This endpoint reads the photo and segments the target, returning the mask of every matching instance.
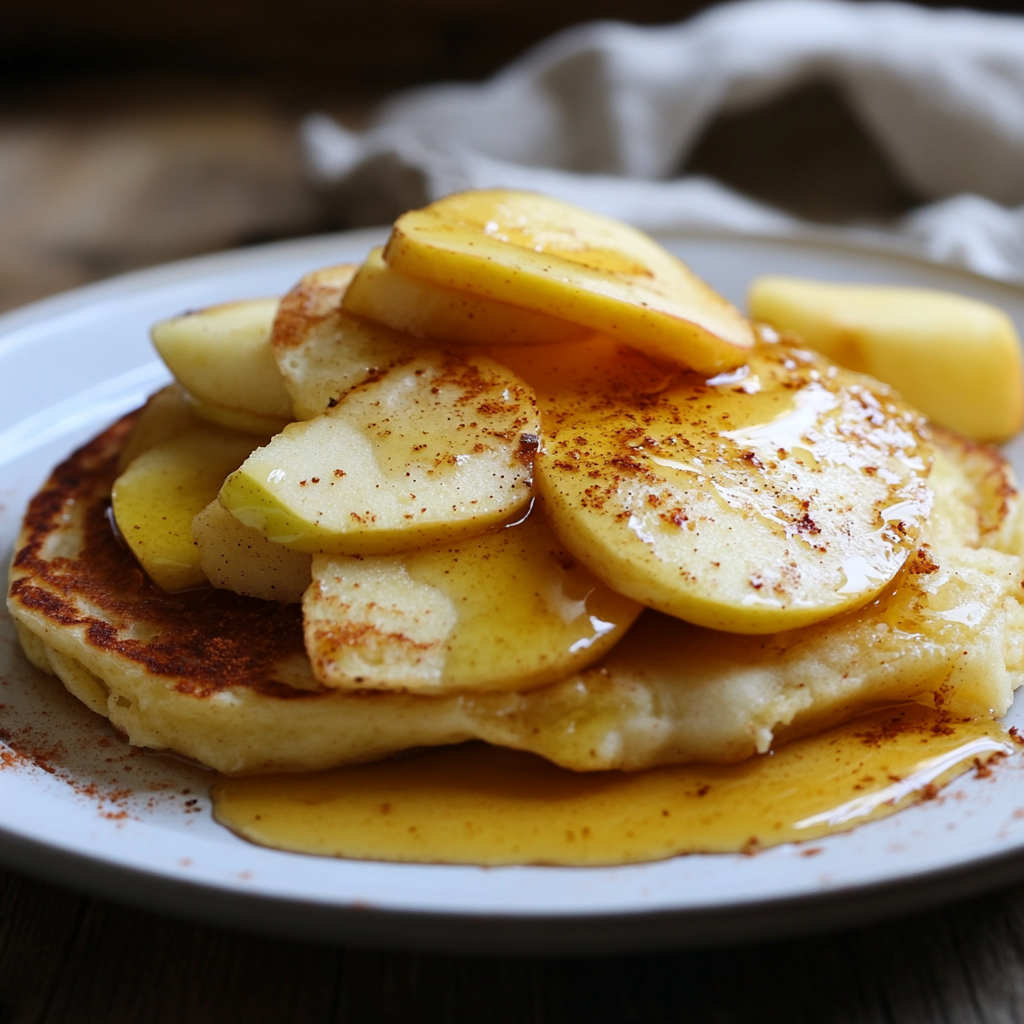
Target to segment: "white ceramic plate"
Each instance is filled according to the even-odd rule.
[[[9,866],[116,899],[182,915],[307,938],[478,952],[570,952],[716,943],[847,923],[967,893],[1024,875],[1024,762],[1015,755],[989,779],[963,778],[935,800],[847,834],[816,842],[823,852],[809,859],[795,846],[781,846],[754,856],[689,856],[652,864],[607,869],[517,868],[400,865],[311,858],[251,846],[215,824],[210,816],[206,772],[165,757],[132,750],[101,720],[67,696],[56,681],[31,669],[18,651],[10,618],[0,612],[0,733],[9,743],[0,745],[0,858]],[[284,292],[309,268],[362,258],[381,232],[361,232],[216,255],[133,274],[51,299],[0,318],[0,551],[6,564],[24,506],[57,461],[168,379],[147,341],[147,326],[159,318],[217,301]],[[821,238],[786,240],[693,235],[667,241],[695,270],[738,304],[751,277],[771,271],[840,280],[912,284],[958,290],[1002,305],[1024,333],[1024,291],[878,249],[862,249]],[[10,753],[35,749],[35,762]],[[1011,716],[1024,720],[1023,700]]]

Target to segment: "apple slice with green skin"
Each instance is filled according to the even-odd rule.
[[[1007,314],[993,305],[952,293],[914,288],[840,284],[771,275],[754,280],[747,299],[751,315],[778,330],[796,333],[804,343],[845,367],[870,374],[891,385],[932,420],[974,440],[993,443],[1008,440],[1024,426],[1024,384],[1019,337]]]
[[[327,411],[349,390],[412,355],[415,343],[412,339],[385,326],[362,319],[342,308],[342,300],[357,269],[355,263],[321,269],[307,275],[282,299],[271,335],[271,344],[284,384],[291,398],[294,417],[299,420],[308,420]]]
[[[306,645],[316,677],[327,686],[345,689],[403,690],[433,694],[495,690],[521,691],[554,682],[594,662],[619,640],[643,606],[607,588],[561,546],[537,507],[522,522],[481,536],[394,556],[314,557],[312,584],[303,600]]]
[[[209,505],[194,517],[191,527],[192,537],[198,547],[200,565],[205,576],[213,586],[247,596],[286,603],[298,603],[311,580],[311,556],[271,542],[259,532],[244,526],[214,499]]]
[[[277,367],[270,344],[271,329],[278,306],[278,299],[260,299],[226,303],[159,322],[150,330],[154,345],[170,370],[209,419],[235,429],[247,414],[251,424],[240,429],[259,431],[278,429],[291,419],[291,402]],[[224,422],[232,414],[236,415],[236,422]]]
[[[502,190],[481,190],[452,195],[397,219],[383,255],[387,264],[403,275],[516,306],[592,329],[665,360],[711,374],[742,365],[755,340],[750,324],[736,309],[699,279],[678,259],[643,233],[618,222],[560,201],[532,193]]]
[[[485,357],[427,351],[354,389],[327,413],[305,422],[291,424],[226,480],[220,494],[221,503],[245,525],[258,530],[273,541],[301,551],[331,554],[389,554],[482,532],[523,509],[531,496],[532,456],[537,447],[538,415],[532,391],[511,372]]]
[[[912,551],[931,506],[927,482],[930,454],[921,417],[884,384],[839,368],[818,355],[786,344],[758,346],[742,369],[707,380],[695,374],[682,374],[667,384],[653,367],[646,383],[640,374],[633,386],[609,364],[608,387],[542,395],[544,444],[535,461],[536,483],[555,531],[568,549],[610,585],[645,604],[695,624],[738,633],[770,633],[801,627],[867,603],[891,581]]]
[[[245,460],[255,445],[254,437],[211,426],[201,426],[189,430],[138,455],[114,483],[112,494],[113,513],[121,535],[146,572],[158,587],[173,592],[205,584],[206,577],[201,566],[200,553],[191,532],[193,518],[214,499],[225,478]]]
[[[343,305],[346,310],[412,336],[445,344],[498,345],[544,345],[575,341],[594,332],[586,327],[484,296],[454,289],[399,273],[384,261],[381,248],[374,248],[344,294]]]

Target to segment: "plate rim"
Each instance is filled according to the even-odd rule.
[[[597,955],[652,952],[663,949],[715,948],[844,929],[947,904],[1018,882],[1024,877],[1024,849],[1020,846],[951,866],[912,873],[872,883],[843,886],[824,891],[744,900],[712,907],[537,913],[451,912],[375,906],[371,901],[335,905],[253,891],[244,892],[210,880],[189,880],[75,852],[19,835],[0,825],[0,865],[64,888],[73,888],[122,905],[233,930],[306,941],[349,943],[363,947],[485,955]]]

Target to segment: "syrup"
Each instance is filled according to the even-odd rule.
[[[923,706],[907,705],[877,711],[822,733],[793,741],[772,752],[731,765],[700,764],[662,767],[636,772],[572,773],[532,754],[474,743],[416,751],[391,760],[308,774],[222,778],[212,787],[216,820],[254,843],[293,852],[370,860],[487,865],[535,864],[593,866],[651,861],[687,853],[747,853],[786,842],[810,840],[892,814],[913,802],[934,797],[952,778],[1010,753],[1014,744],[1000,724],[988,719],[956,720]]]

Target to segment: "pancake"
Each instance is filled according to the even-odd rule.
[[[30,505],[12,562],[8,603],[28,657],[142,747],[170,750],[227,773],[299,771],[370,760],[415,747],[478,739],[539,754],[572,770],[639,769],[672,762],[741,760],[789,736],[815,731],[877,705],[915,701],[971,718],[1003,714],[1024,677],[1024,615],[1017,496],[1011,470],[997,452],[941,434],[931,482],[937,499],[926,537],[891,588],[865,608],[807,628],[770,636],[730,636],[647,611],[621,643],[595,667],[528,692],[427,697],[399,693],[330,691],[315,682],[305,653],[300,608],[207,588],[170,596],[151,585],[110,525],[110,490],[134,420],[128,416],[63,462]]]

